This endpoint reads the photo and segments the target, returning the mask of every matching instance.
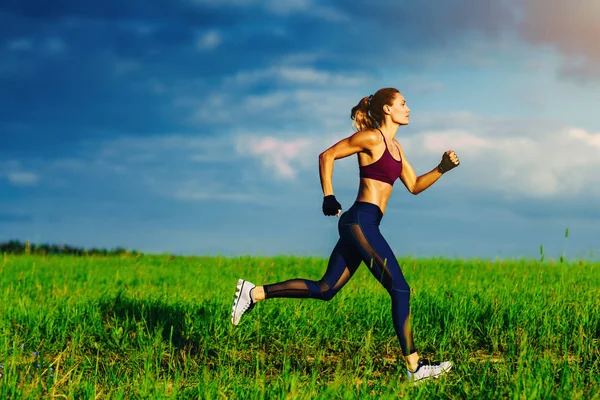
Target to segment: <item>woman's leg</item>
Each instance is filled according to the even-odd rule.
[[[282,282],[260,286],[253,289],[253,301],[259,301],[268,298],[313,298],[327,301],[332,299],[348,281],[356,271],[362,260],[361,255],[348,246],[341,239],[339,239],[330,256],[326,272],[319,281],[298,278],[289,280]]]
[[[354,218],[348,220],[346,224],[342,226],[340,234],[344,242],[352,242],[356,250],[360,253],[363,260],[373,275],[384,287],[388,292],[391,298],[392,321],[404,356],[411,367],[416,366],[418,359],[418,354],[414,344],[410,320],[410,288],[403,275],[394,253],[379,230],[379,224],[382,216],[379,208],[375,205],[367,203],[357,203]]]
[[[323,277],[318,281],[297,278],[278,283],[256,287],[252,283],[242,279],[238,279],[231,315],[231,320],[234,325],[238,325],[243,314],[252,310],[256,302],[268,298],[282,297],[293,298],[313,298],[323,300],[330,300],[348,281],[356,271],[362,260],[361,255],[355,251],[352,245],[348,246],[340,237],[329,259],[327,269]]]
[[[391,296],[392,304],[392,315],[394,327],[401,344],[404,356],[408,356],[416,352],[413,340],[412,332],[410,324],[410,288],[403,275],[401,269],[393,252],[387,242],[377,228],[362,227],[357,223],[350,228],[356,240],[359,244],[366,264],[373,275],[384,287]]]

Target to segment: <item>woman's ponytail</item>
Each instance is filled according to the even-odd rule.
[[[351,113],[351,118],[353,121],[353,127],[358,131],[367,129],[371,129],[375,127],[375,123],[369,113],[370,100],[372,99],[372,96],[368,96],[363,98],[362,98],[356,106],[352,108]]]

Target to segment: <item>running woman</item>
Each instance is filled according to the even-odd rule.
[[[319,167],[321,184],[324,196],[322,209],[325,216],[339,216],[338,229],[340,237],[331,254],[325,274],[319,281],[304,279],[293,279],[282,282],[257,286],[243,279],[238,280],[231,318],[234,325],[238,325],[243,314],[251,310],[258,301],[273,298],[310,298],[328,301],[332,299],[349,280],[363,261],[391,297],[391,308],[393,323],[407,366],[407,377],[415,382],[424,379],[438,377],[452,368],[452,362],[432,362],[419,356],[414,344],[410,322],[410,289],[392,250],[380,232],[379,227],[395,182],[398,177],[410,193],[416,195],[428,188],[445,173],[459,165],[459,159],[451,149],[442,155],[441,162],[432,170],[420,176],[416,175],[410,163],[406,160],[402,146],[395,138],[399,127],[409,124],[410,110],[403,95],[395,88],[383,88],[373,95],[363,98],[350,112],[357,132],[334,145],[319,155]],[[341,214],[342,206],[335,198],[332,183],[334,161],[354,154],[358,157],[360,180],[358,195],[350,209]]]

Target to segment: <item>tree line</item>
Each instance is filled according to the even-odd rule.
[[[0,243],[0,253],[11,254],[23,254],[46,255],[68,255],[85,256],[94,255],[109,256],[132,255],[142,255],[142,253],[135,250],[129,250],[119,247],[113,249],[97,248],[92,248],[88,249],[62,244],[33,244],[28,241],[23,242],[16,240],[11,240],[11,241]]]

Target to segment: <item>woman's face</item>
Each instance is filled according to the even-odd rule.
[[[407,105],[404,96],[398,92],[391,106],[385,106],[389,108],[389,113],[393,121],[394,122],[400,125],[405,125],[409,124],[409,118],[410,110]]]

